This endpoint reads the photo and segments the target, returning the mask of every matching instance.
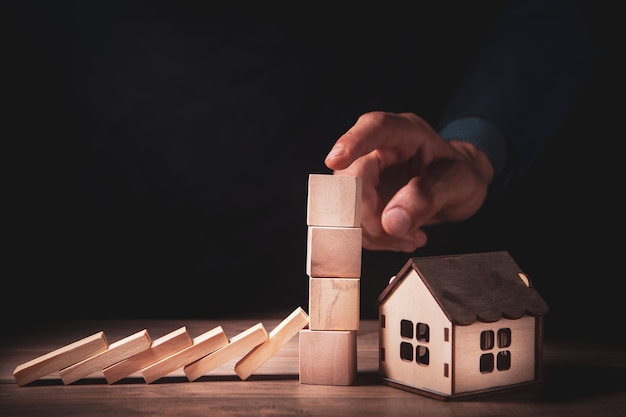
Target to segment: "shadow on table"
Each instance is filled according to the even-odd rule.
[[[586,364],[575,364],[553,365],[544,367],[544,401],[549,402],[557,402],[566,401],[583,397],[590,397],[626,391],[626,368],[615,366]]]
[[[556,403],[576,401],[586,398],[613,394],[626,391],[626,368],[616,366],[580,364],[564,364],[560,365],[549,365],[544,367],[544,379],[543,383],[510,391],[496,392],[470,399],[468,401],[511,402],[528,401],[548,403]]]

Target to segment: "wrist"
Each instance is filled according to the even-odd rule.
[[[505,137],[496,126],[486,119],[476,116],[466,116],[451,121],[443,125],[439,130],[440,135],[450,143],[454,143],[454,147],[468,156],[482,177],[489,180],[488,183],[493,190],[500,190],[506,188],[510,177],[510,150]],[[465,143],[471,146],[464,146],[460,143]]]
[[[480,148],[469,142],[454,140],[450,140],[449,143],[458,151],[464,155],[487,185],[490,185],[495,175],[495,169],[490,159]]]

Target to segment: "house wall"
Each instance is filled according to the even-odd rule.
[[[384,301],[379,308],[381,329],[379,333],[381,352],[384,348],[384,359],[380,356],[379,367],[379,372],[381,376],[414,388],[433,391],[447,395],[451,394],[452,388],[452,369],[451,365],[452,349],[451,345],[452,335],[451,323],[446,317],[418,275],[414,270],[410,270],[409,274]],[[414,350],[417,344],[427,347],[429,352],[429,365],[418,364],[415,359],[410,362],[402,359],[400,355],[400,346],[402,342],[411,343]],[[411,339],[403,338],[401,334],[401,323],[403,319],[412,321],[414,328],[418,322],[427,324],[429,328],[429,342],[418,341],[415,336]],[[448,343],[444,339],[444,328],[448,328]],[[448,377],[444,376],[444,363],[448,365]],[[382,316],[384,316],[384,329],[382,325]]]
[[[468,326],[456,326],[454,330],[454,394],[462,393],[477,390],[489,389],[495,387],[535,380],[535,318],[528,316],[515,320],[503,319],[497,322],[491,323],[476,322]],[[494,348],[486,351],[481,350],[480,340],[482,331],[492,330],[495,335],[501,328],[507,328],[511,330],[511,346],[504,348],[498,348],[496,339]],[[481,373],[480,368],[481,355],[492,353],[496,356],[499,351],[510,351],[510,369],[498,371],[495,366],[492,372]]]

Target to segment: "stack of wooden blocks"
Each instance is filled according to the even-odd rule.
[[[308,179],[307,224],[308,228],[306,270],[309,281],[309,327],[299,331],[299,377],[301,383],[325,385],[352,385],[357,373],[357,350],[356,333],[359,327],[360,315],[360,284],[362,249],[361,204],[362,185],[359,177],[324,174],[310,174]]]

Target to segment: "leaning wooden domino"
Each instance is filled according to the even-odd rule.
[[[307,212],[307,248],[306,271],[309,278],[309,329],[300,330],[300,382],[305,384],[346,385],[352,384],[356,375],[356,332],[359,328],[360,314],[360,286],[362,243],[361,214],[361,179],[357,177],[322,174],[310,174],[308,185]]]
[[[194,381],[204,375],[221,365],[238,356],[242,356],[268,339],[268,335],[262,323],[258,323],[233,337],[229,342],[217,350],[202,358],[185,366],[183,370],[189,381]]]
[[[75,364],[106,350],[109,345],[103,331],[97,333],[74,342],[27,362],[17,366],[14,371],[13,374],[18,386],[23,386],[50,374]]]
[[[150,348],[140,353],[108,367],[103,370],[104,375],[108,383],[112,384],[130,375],[175,353],[180,351],[185,348],[191,346],[193,342],[188,333],[186,327],[182,327],[159,338],[154,340]]]
[[[111,365],[137,354],[149,348],[151,344],[151,340],[147,331],[145,329],[111,344],[106,350],[68,367],[61,369],[59,373],[64,384],[70,384],[82,378],[84,378]]]
[[[146,383],[151,383],[170,373],[211,353],[228,343],[228,339],[222,327],[218,326],[194,338],[192,345],[178,352],[142,369],[141,373]]]
[[[286,343],[297,334],[302,329],[308,325],[309,321],[309,316],[300,306],[281,322],[271,331],[267,340],[253,349],[237,362],[234,369],[237,374],[242,380],[246,379],[264,363],[270,358]]]

